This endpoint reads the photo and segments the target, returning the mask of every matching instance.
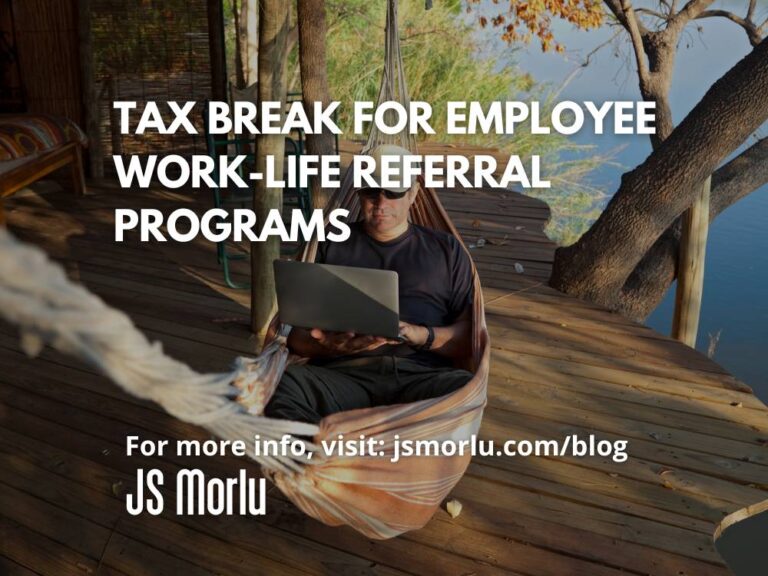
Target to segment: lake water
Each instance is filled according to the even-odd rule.
[[[719,216],[711,225],[706,259],[704,296],[697,349],[707,351],[710,334],[721,332],[714,359],[753,388],[762,400],[768,402],[768,307],[765,302],[765,287],[768,283],[768,236],[765,223],[768,219],[768,185],[738,202]],[[670,96],[675,122],[679,122],[701,98],[711,84],[751,50],[744,33],[731,23],[717,19],[701,20],[702,31],[685,35],[679,50],[673,86]],[[630,48],[626,42],[604,47],[592,57],[590,65],[582,70],[560,93],[557,100],[638,100],[639,95]],[[583,60],[585,55],[611,37],[612,31],[603,29],[589,32],[574,31],[563,25],[555,25],[556,37],[567,46],[566,55],[542,54],[537,46],[514,52],[512,56],[520,69],[531,73],[537,81],[559,86]],[[595,144],[602,153],[624,147],[614,155],[621,167],[607,165],[592,176],[593,183],[610,195],[617,189],[622,173],[642,162],[651,151],[648,136],[592,135],[585,130],[576,137],[578,142]],[[649,318],[647,324],[662,333],[669,334],[674,303],[674,290],[670,290],[665,300]],[[498,41],[494,32],[481,31],[487,51],[511,50]],[[760,136],[768,136],[768,129],[763,125]]]
[[[707,249],[703,299],[697,349],[706,351],[709,341],[708,334],[721,333],[714,359],[752,387],[763,402],[768,402],[768,372],[766,368],[768,345],[768,307],[765,302],[766,288],[768,281],[768,236],[765,223],[768,216],[768,190],[763,189],[736,203],[718,217],[711,227]],[[648,320],[648,325],[661,332],[669,334],[674,306],[674,295],[671,289],[665,299]]]

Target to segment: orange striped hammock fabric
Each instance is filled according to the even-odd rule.
[[[390,538],[425,525],[462,476],[469,463],[470,455],[401,457],[397,462],[391,462],[394,440],[467,442],[478,431],[485,403],[489,368],[490,346],[479,279],[473,262],[472,267],[474,290],[472,322],[472,347],[457,364],[474,372],[472,380],[462,388],[446,396],[407,404],[382,406],[337,413],[322,419],[314,442],[337,440],[340,433],[347,440],[356,440],[362,435],[384,441],[385,456],[344,457],[327,455],[320,463],[304,466],[301,473],[264,469],[273,482],[304,512],[328,525],[349,525],[369,537],[380,539]],[[422,187],[410,211],[411,222],[450,233],[462,241],[434,191]],[[251,412],[261,412],[277,386],[282,370],[268,371],[272,376],[241,395],[241,401],[251,407]],[[351,170],[348,170],[343,184],[327,207],[327,213],[336,208],[348,208],[350,222],[359,218],[359,204],[351,183]],[[270,343],[285,347],[284,338],[277,338],[282,327],[277,316],[265,341],[265,349]],[[301,257],[305,261],[314,261],[318,245],[316,240],[307,245]],[[288,362],[303,361],[293,355]],[[272,354],[270,358],[277,359],[281,354]]]

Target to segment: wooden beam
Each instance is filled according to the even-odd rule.
[[[71,142],[60,147],[28,157],[15,163],[11,169],[2,172],[2,179],[0,179],[0,198],[10,195],[22,188],[38,180],[54,171],[71,163],[70,174],[72,180],[71,184],[76,195],[81,196],[85,194],[85,186],[82,167],[80,144]]]
[[[92,0],[78,0],[78,18],[81,84],[83,115],[85,131],[88,137],[88,155],[90,175],[95,178],[104,178],[104,161],[100,130],[100,108],[98,100],[98,88],[95,82],[93,66],[93,40],[91,26],[91,20]]]
[[[213,100],[220,101],[226,100],[226,91],[227,81],[225,48],[223,11],[222,0],[207,0],[208,18],[209,44],[211,79],[211,96]]]
[[[672,337],[695,349],[703,292],[704,269],[709,220],[709,206],[711,183],[711,177],[706,179],[696,200],[683,217],[683,226],[679,260],[675,308],[672,333]]]

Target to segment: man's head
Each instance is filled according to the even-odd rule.
[[[395,238],[407,231],[409,210],[415,199],[418,192],[418,182],[415,177],[411,179],[403,178],[401,182],[402,186],[392,186],[384,188],[375,188],[365,187],[357,190],[361,205],[361,211],[367,233],[378,240],[384,241]],[[381,156],[402,157],[412,155],[409,151],[401,147],[393,145],[381,145],[371,150],[370,155],[376,162],[376,169],[373,175],[374,179],[379,183],[383,182],[381,167]],[[397,173],[396,179],[401,179],[403,162],[395,162],[389,164]]]

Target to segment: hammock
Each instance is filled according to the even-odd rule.
[[[250,456],[259,463],[267,476],[305,513],[329,525],[349,525],[368,537],[384,539],[424,526],[464,473],[471,457],[468,450],[457,456],[410,456],[391,463],[394,441],[464,442],[477,433],[485,404],[490,350],[480,283],[473,263],[472,268],[474,284],[471,348],[459,363],[473,372],[474,378],[462,388],[446,396],[411,403],[341,412],[324,418],[318,425],[270,419],[261,416],[288,362],[300,360],[290,356],[285,344],[288,327],[274,319],[261,354],[256,358],[238,358],[231,373],[200,374],[163,353],[160,343],[150,343],[123,313],[106,306],[100,299],[67,279],[61,267],[50,262],[41,250],[18,242],[5,229],[0,231],[0,315],[19,326],[23,350],[34,357],[45,343],[92,364],[133,395],[154,401],[176,418],[204,427],[217,437],[244,441],[249,447],[255,438],[279,440],[285,434],[313,437],[315,443],[295,438],[315,454],[310,458],[288,455]],[[386,60],[379,100],[407,100],[396,29],[397,15],[396,0],[388,0]],[[421,188],[410,212],[412,222],[459,236],[433,190]],[[336,440],[341,433],[346,439],[371,438],[383,441],[384,457],[325,456],[318,445],[322,440]],[[328,212],[336,207],[349,209],[352,221],[359,216],[359,207],[348,170],[342,186],[329,202]],[[394,142],[416,151],[412,135],[385,139],[375,129],[370,135],[364,151],[384,142]],[[309,242],[300,258],[308,262],[315,259],[317,241]]]

